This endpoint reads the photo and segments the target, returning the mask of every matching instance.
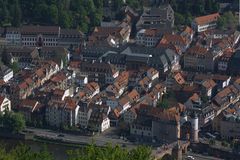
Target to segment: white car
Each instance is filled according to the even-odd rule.
[[[194,157],[189,155],[188,157],[187,155],[187,160],[194,160]]]

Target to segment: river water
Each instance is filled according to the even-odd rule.
[[[37,152],[38,151],[45,145],[46,145],[49,152],[52,153],[55,159],[56,160],[67,160],[67,151],[69,150],[73,150],[78,148],[76,147],[71,147],[63,145],[55,144],[45,144],[40,142],[30,141],[15,140],[9,139],[4,139],[0,138],[0,145],[5,145],[8,149],[13,147],[19,144],[26,144],[26,145],[31,147],[32,150]]]

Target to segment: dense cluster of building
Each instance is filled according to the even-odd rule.
[[[224,139],[240,138],[240,81],[239,77],[240,73],[240,52],[238,48],[240,34],[237,30],[223,31],[217,29],[217,19],[221,16],[217,13],[194,18],[191,26],[185,26],[179,31],[174,31],[174,12],[170,5],[162,5],[158,8],[148,8],[140,15],[128,6],[121,10],[125,16],[122,21],[103,22],[100,26],[96,27],[88,37],[76,30],[71,30],[50,26],[23,26],[19,28],[10,28],[0,29],[0,45],[3,49],[4,59],[11,64],[18,63],[20,69],[16,72],[2,64],[0,70],[0,111],[11,110],[22,112],[29,124],[39,125],[43,123],[53,127],[59,127],[70,126],[101,133],[113,126],[118,127],[127,126],[131,135],[149,140],[171,142],[180,139],[190,139],[194,142],[198,142],[198,132],[201,127],[212,125],[214,130],[219,132]],[[132,27],[135,23],[137,29],[136,36],[132,38]]]

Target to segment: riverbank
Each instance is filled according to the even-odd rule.
[[[17,139],[1,138],[0,136],[0,145],[5,147],[8,151],[9,150],[15,147],[20,144],[23,144],[29,146],[34,152],[38,152],[44,147],[46,147],[49,152],[53,155],[54,159],[59,160],[65,160],[68,158],[67,151],[72,150],[79,149],[82,147],[80,146],[72,145],[56,143],[47,141],[33,140],[21,140]]]

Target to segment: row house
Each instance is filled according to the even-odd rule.
[[[214,80],[210,79],[206,79],[208,80],[204,80],[201,87],[202,89],[201,93],[204,95],[206,95],[209,99],[213,97],[213,95],[214,97],[217,91],[217,85]]]
[[[111,110],[109,106],[105,106],[103,105],[99,106],[97,105],[92,107],[92,111],[88,124],[88,129],[94,132],[98,132],[101,133],[105,131],[110,128],[110,119],[108,117]]]
[[[165,32],[165,30],[157,29],[151,28],[153,29],[141,29],[141,30],[137,32],[136,39],[136,44],[138,45],[142,45],[148,47],[155,47],[158,43],[162,37]],[[168,32],[170,32],[169,30]]]
[[[145,73],[139,70],[130,70],[128,71],[129,73],[129,82],[128,87],[133,88],[135,88],[136,85],[139,81],[140,80],[142,79],[142,74],[143,74]]]
[[[114,84],[116,84],[121,87],[127,87],[129,82],[129,71],[125,71],[121,72],[117,78],[115,80]]]
[[[25,119],[27,123],[31,123],[42,121],[44,120],[44,114],[43,105],[37,101],[36,100],[28,99],[23,99],[25,100],[21,100],[17,108],[18,111],[23,114]]]
[[[122,71],[116,79],[115,79],[114,83],[108,86],[107,85],[106,92],[109,94],[115,97],[115,98],[119,98],[124,92],[128,86],[129,76],[129,72],[127,71],[123,71],[123,73]]]
[[[107,63],[101,62],[103,63],[97,62],[90,63],[88,62],[82,62],[80,68],[80,75],[88,75],[88,81],[90,82],[94,82],[99,83],[100,86],[108,84],[112,84],[114,81],[119,75],[119,71],[117,70],[116,70],[115,66],[112,65]]]
[[[216,95],[212,100],[213,104],[212,104],[215,111],[216,111],[216,115],[218,115],[224,110],[230,106],[232,104],[234,104],[239,101],[240,93],[240,85],[237,83],[235,83],[225,88],[216,94]]]
[[[202,126],[203,126],[208,123],[212,120],[214,119],[215,115],[215,111],[211,105],[207,102],[203,102],[203,101],[200,96],[196,93],[194,93],[184,104],[184,105],[186,108],[186,112],[190,113],[188,114],[196,113],[198,114],[199,120],[199,125]]]
[[[25,99],[32,94],[33,90],[41,86],[55,74],[59,71],[59,66],[55,63],[51,61],[44,61],[40,67],[33,71],[34,72],[24,77],[21,78],[24,78],[19,80],[21,81],[16,83],[11,86],[12,90],[12,95],[13,99]],[[16,80],[17,82],[17,79]]]
[[[177,140],[180,135],[180,116],[178,113],[167,111],[163,111],[159,108],[149,107],[144,107],[144,108],[140,110],[138,115],[139,115],[135,122],[130,125],[130,134],[137,137],[142,138],[147,138],[151,140],[165,140],[165,142],[172,142]]]
[[[171,72],[173,73],[169,73],[166,78],[165,82],[167,89],[169,89],[180,90],[183,86],[187,84],[186,77],[186,75],[182,72]]]
[[[200,47],[201,46],[194,46],[190,48],[189,48],[184,55],[184,68],[187,69],[195,71],[208,71],[212,72],[215,70],[215,66],[216,56],[213,55],[208,49]]]
[[[45,119],[48,125],[55,127],[68,126],[74,126],[76,125],[78,121],[77,120],[79,107],[76,103],[72,98],[67,98],[63,101],[60,101],[50,100],[46,108]]]
[[[6,83],[7,82],[11,79],[13,78],[13,70],[10,68],[2,64],[0,66],[0,80],[1,80]]]
[[[124,93],[125,87],[122,87],[116,84],[112,85],[110,85],[106,88],[106,92],[110,94],[108,95],[111,95],[115,97],[116,98],[118,98]]]
[[[63,90],[61,89],[55,88],[57,89],[54,89],[50,92],[52,93],[51,98],[53,100],[59,101],[63,101],[66,97],[73,97],[73,92],[71,88]]]
[[[153,92],[149,92],[151,93],[147,93],[144,97],[144,100],[141,102],[143,103],[150,106],[156,107],[159,99],[158,98]]]
[[[56,88],[64,90],[68,88],[68,78],[66,74],[62,71],[59,72],[53,76],[52,77],[48,83],[49,84],[45,84],[50,87],[48,88],[56,89]],[[52,86],[54,87],[51,87]]]
[[[215,82],[217,86],[216,85],[217,90],[221,90],[226,87],[229,86],[231,80],[231,76],[216,74],[201,74],[197,73],[192,80],[195,83],[199,85],[201,85],[205,82],[203,81],[209,81],[210,79],[214,81]],[[210,83],[214,84],[213,82]]]
[[[220,122],[221,130],[220,128],[220,133],[221,137],[228,140],[235,139],[239,139],[240,137],[240,121],[239,114],[236,115],[232,114],[228,114],[224,115],[224,116]]]
[[[119,114],[123,114],[124,113],[130,108],[131,108],[131,104],[127,96],[125,96],[121,98],[118,100],[118,105],[116,107],[117,111],[118,109]]]
[[[2,95],[0,95],[0,112],[1,114],[7,111],[11,111],[11,101],[6,97]]]
[[[81,128],[87,129],[86,128],[88,127],[88,123],[92,112],[91,106],[90,108],[91,102],[89,100],[85,100],[85,101],[82,100],[78,102],[79,107],[78,114],[78,120],[77,125]]]
[[[94,31],[93,32],[89,37],[88,40],[89,40],[88,44],[91,46],[92,45],[104,45],[106,44],[108,46],[117,47],[122,44],[128,43],[129,41],[131,31],[131,27],[126,23],[124,22],[115,27],[95,27]]]
[[[152,87],[152,83],[151,79],[146,76],[147,77],[145,77],[139,81],[136,87],[136,90],[140,93],[144,92],[148,92],[151,88]]]
[[[21,47],[10,47],[5,50],[6,56],[5,58],[11,63],[17,62],[18,63],[20,68],[30,67],[31,65],[40,59],[39,54],[37,48]]]
[[[189,46],[190,46],[191,41],[192,40],[187,38],[189,38],[188,36],[184,36],[176,34],[165,34],[162,38],[158,45],[157,46],[157,47],[163,45],[173,45],[180,49],[181,53],[186,51]],[[191,35],[190,36],[191,38]]]
[[[128,124],[132,124],[137,118],[138,114],[138,110],[142,107],[146,106],[144,105],[140,102],[136,104],[126,111],[123,116],[124,120],[124,122]]]
[[[192,44],[191,43],[193,39],[194,33],[194,31],[191,27],[187,26],[186,26],[182,32],[181,30],[180,36],[184,38],[184,40],[185,38],[188,43],[188,44]]]
[[[156,96],[158,100],[160,99],[161,100],[163,95],[167,92],[167,88],[164,84],[160,83],[156,84],[152,89],[151,92]]]
[[[62,70],[64,63],[67,64],[65,63],[69,62],[70,58],[70,53],[66,48],[58,46],[57,46],[55,47],[42,47],[38,49],[39,55],[40,58],[45,60],[48,59],[46,60],[51,60],[55,62],[59,65]]]
[[[111,109],[111,113],[110,111],[108,118],[109,116],[110,122],[110,126],[113,127],[111,126],[115,127],[118,126],[120,121],[121,121],[122,117],[117,109],[113,109],[112,111]]]
[[[151,79],[149,80],[152,80],[153,81],[158,79],[159,77],[159,73],[156,69],[152,68],[151,68],[147,70],[147,77]]]
[[[132,104],[137,103],[140,99],[140,94],[136,91],[138,90],[134,89],[132,91],[127,94],[127,97],[130,103]]]
[[[160,83],[158,83],[152,88],[151,92],[147,93],[143,96],[135,103],[133,104],[131,108],[126,111],[123,116],[124,118],[124,122],[128,123],[129,124],[133,123],[137,118],[137,114],[138,110],[142,107],[145,108],[143,107],[149,106],[156,107],[158,101],[162,99],[162,97],[166,92],[166,86]]]
[[[240,119],[239,118],[239,102],[237,102],[237,103],[233,105],[225,110],[220,114],[216,117],[214,119],[212,124],[213,130],[219,133],[220,133],[221,138],[225,139],[226,140],[238,139],[239,137],[240,130],[239,129]]]
[[[86,84],[86,86],[85,86],[83,91],[84,91],[86,97],[89,99],[93,98],[95,95],[99,94],[100,90],[100,88],[98,84],[99,83],[93,82],[89,82],[91,83]]]
[[[202,32],[207,30],[214,29],[217,27],[217,22],[219,17],[220,17],[219,13],[216,13],[212,14],[199,17],[197,17],[193,20],[192,24],[192,28],[197,32]]]
[[[224,73],[228,72],[231,68],[230,67],[230,62],[233,55],[233,52],[229,50],[228,50],[224,52],[223,55],[220,56],[218,60],[218,65],[217,67],[219,68],[217,68],[220,73]]]

